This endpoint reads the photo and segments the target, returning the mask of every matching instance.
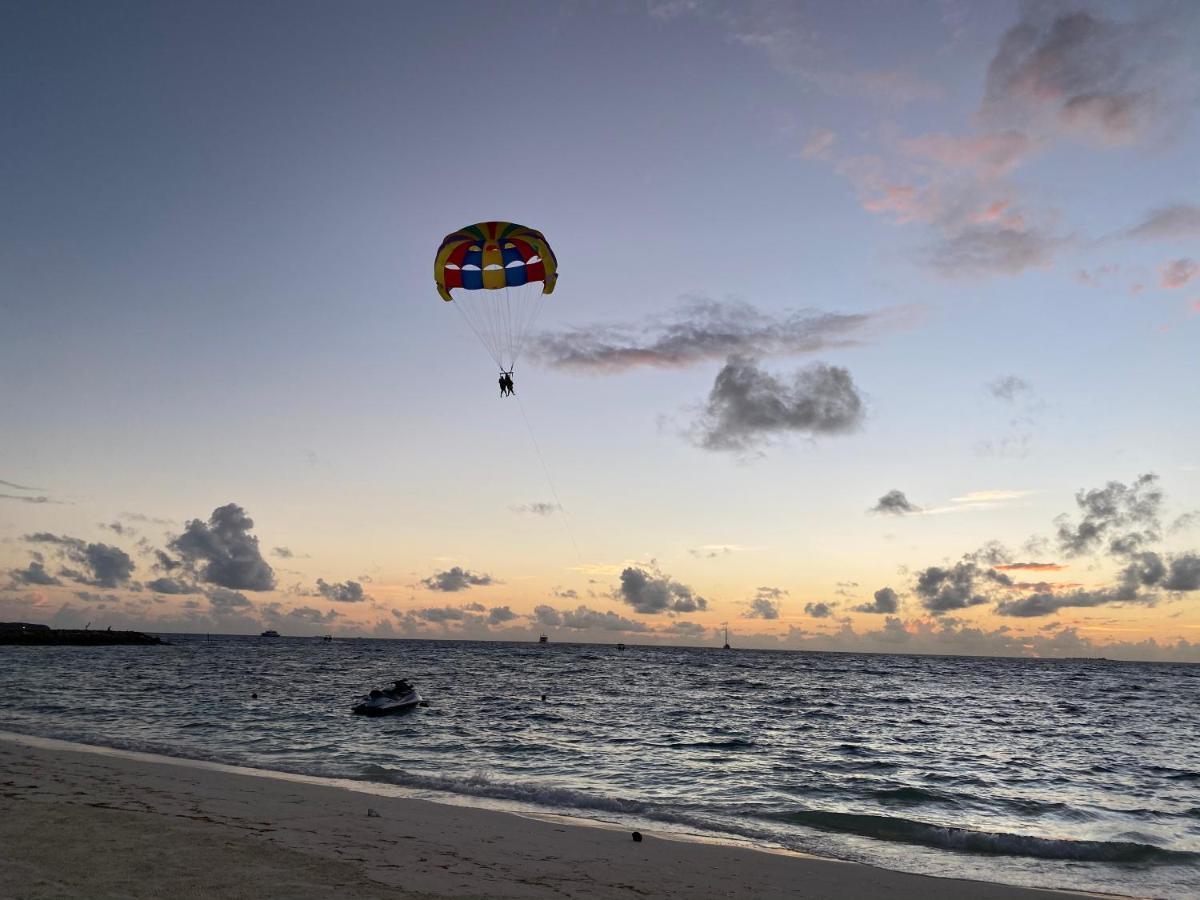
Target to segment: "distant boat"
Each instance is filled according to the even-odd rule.
[[[731,646],[728,639],[728,627],[727,622],[724,627],[724,641],[723,650],[730,650]]]
[[[333,639],[331,635],[325,635],[322,639],[323,642],[332,642]]]
[[[548,643],[548,636],[544,634],[539,637],[539,643],[544,644]]]
[[[276,638],[281,637],[277,631],[269,629],[261,633],[260,637],[267,638]]]
[[[622,651],[626,650],[626,645],[623,643],[618,643],[617,646],[618,651]]]

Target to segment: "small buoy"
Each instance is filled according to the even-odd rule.
[[[252,699],[258,699],[258,697],[257,693],[252,693]]]
[[[542,694],[541,696],[541,700],[542,702],[546,702],[547,698],[547,694]]]
[[[376,810],[372,808],[368,808],[367,813],[367,817],[380,817],[380,814]]]
[[[632,833],[632,837],[635,842],[641,842],[643,839],[642,833],[636,831]]]

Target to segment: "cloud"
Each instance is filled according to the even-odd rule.
[[[780,605],[782,598],[788,594],[786,590],[768,586],[758,587],[755,595],[748,603],[748,610],[743,614],[743,618],[760,618],[770,620],[778,619],[780,614]]]
[[[1193,591],[1200,590],[1200,555],[1190,553],[1173,558],[1170,562],[1169,573],[1162,583],[1162,587],[1170,591]]]
[[[653,315],[639,322],[614,325],[591,325],[538,336],[531,342],[530,353],[540,361],[553,367],[597,374],[619,373],[638,367],[683,368],[736,355],[759,357],[806,355],[830,348],[853,346],[862,342],[875,328],[901,318],[902,310],[887,310],[863,314],[848,314],[803,310],[774,313],[762,311],[749,304],[692,298],[664,315]]]
[[[1117,598],[1110,592],[1099,592],[1079,590],[1067,594],[1037,593],[1021,598],[1003,601],[998,604],[995,610],[997,614],[1004,616],[1029,618],[1050,615],[1064,608],[1071,607],[1094,607],[1112,602]]]
[[[891,106],[942,99],[946,93],[943,86],[925,79],[916,72],[906,68],[869,68],[852,66],[850,48],[836,41],[831,33],[823,33],[804,5],[791,3],[706,2],[702,0],[651,0],[646,6],[651,17],[667,22],[686,16],[713,21],[735,43],[763,54],[771,66],[782,75],[797,78],[823,92],[836,97],[855,96]]]
[[[759,446],[778,435],[794,432],[813,434],[834,434],[852,431],[859,427],[864,417],[864,403],[848,370],[819,362],[795,372],[788,383],[761,369],[754,360],[733,356],[719,372],[700,416],[692,428],[691,439],[703,449],[719,451],[745,451]]]
[[[619,586],[615,593],[616,597],[634,608],[637,612],[651,615],[665,612],[671,614],[692,612],[707,609],[707,600],[696,594],[688,587],[657,571],[650,572],[634,567],[627,567],[621,573]]]
[[[560,612],[556,609],[547,605],[538,605],[534,610],[534,618],[536,622],[544,626],[556,627],[562,625],[562,617]]]
[[[371,599],[364,591],[362,585],[358,582],[350,580],[340,583],[328,583],[318,577],[317,584],[317,589],[320,595],[332,601],[348,603],[356,603]]]
[[[951,567],[931,566],[919,572],[913,590],[919,598],[923,607],[935,615],[986,603],[989,599],[982,593],[979,581],[995,570],[982,571],[974,562],[963,560]],[[993,580],[1009,578],[1003,574],[995,573]]]
[[[289,559],[294,557],[294,553],[288,547],[279,546],[272,548],[271,553],[274,556],[281,558]]]
[[[456,592],[468,589],[475,586],[487,586],[497,582],[490,575],[473,573],[458,566],[439,572],[421,581],[426,588],[433,591],[448,592]]]
[[[920,512],[922,508],[910,502],[902,491],[894,489],[884,494],[868,512],[880,514],[894,515],[898,516],[907,514]]]
[[[552,515],[562,508],[556,503],[538,501],[527,504],[513,505],[509,507],[513,512],[522,513],[528,513],[540,516],[547,516]]]
[[[599,611],[580,605],[575,610],[561,610],[561,626],[577,630],[595,630],[613,632],[626,632],[639,633],[651,630],[646,624],[626,618],[612,611]]]
[[[22,491],[40,491],[45,490],[42,488],[26,486],[0,479],[0,486]]]
[[[76,570],[63,569],[61,573],[78,582],[99,587],[113,588],[128,583],[134,571],[134,564],[130,556],[118,547],[100,543],[89,543],[77,538],[44,532],[24,536],[24,540],[31,543],[45,543],[54,545],[59,556],[88,570],[90,577]]]
[[[62,585],[61,581],[46,571],[43,562],[36,559],[29,563],[25,569],[13,569],[9,572],[15,584],[21,584],[33,586],[47,586]]]
[[[443,623],[451,621],[461,621],[468,615],[467,611],[460,607],[427,607],[412,611],[418,618],[437,623]]]
[[[179,554],[187,567],[202,582],[232,589],[259,591],[271,590],[276,586],[273,568],[262,558],[257,537],[249,534],[254,524],[243,508],[233,503],[214,509],[207,524],[196,518],[186,523],[184,532],[169,542],[169,547]]]
[[[1162,267],[1160,285],[1165,289],[1178,289],[1185,286],[1200,273],[1200,263],[1190,258],[1182,258],[1170,261]]]
[[[197,587],[178,579],[167,577],[161,577],[151,581],[147,584],[147,588],[154,592],[173,595],[190,594],[197,592]]]
[[[1019,396],[1031,394],[1032,389],[1029,383],[1020,377],[1013,375],[998,377],[987,385],[987,389],[993,397],[1010,402],[1015,401]]]
[[[1175,51],[1159,34],[1157,41],[1145,22],[1120,23],[1085,10],[1065,10],[1050,4],[1024,4],[1020,20],[1003,37],[989,65],[981,116],[988,123],[1002,122],[1095,138],[1106,143],[1129,143],[1142,135],[1164,111],[1163,71],[1158,59]]]
[[[1076,492],[1075,500],[1083,515],[1078,524],[1072,524],[1066,516],[1059,517],[1057,535],[1060,547],[1068,556],[1076,556],[1095,551],[1107,538],[1110,552],[1118,555],[1129,553],[1143,544],[1157,539],[1161,531],[1159,516],[1162,499],[1156,474],[1142,474],[1130,486],[1111,480],[1104,488]],[[1135,527],[1141,530],[1118,532],[1128,527]]]
[[[833,606],[824,602],[810,602],[805,604],[804,610],[806,614],[814,618],[827,618],[833,616]]]
[[[492,607],[489,611],[488,618],[488,624],[499,624],[510,621],[517,618],[517,614],[512,611],[509,606]]]
[[[995,565],[995,569],[1003,571],[1012,570],[1055,571],[1064,570],[1066,566],[1054,563],[1032,562],[1017,562],[1013,563]]]
[[[235,610],[251,608],[253,604],[245,595],[235,590],[230,590],[223,587],[213,587],[204,591],[215,615],[222,615],[230,613]]]
[[[1055,252],[1068,242],[1065,238],[1057,237],[1036,228],[977,225],[963,228],[942,238],[930,250],[926,261],[936,270],[947,277],[966,277],[999,274],[1015,275],[1031,268],[1045,268],[1051,265]]]
[[[6,494],[0,493],[0,500],[11,500],[17,502],[40,505],[42,504],[61,505],[61,502],[46,496],[27,496]]]
[[[894,614],[898,608],[898,595],[891,587],[884,587],[874,592],[874,602],[853,607],[854,611],[875,614]]]
[[[1142,221],[1125,232],[1125,236],[1144,239],[1161,239],[1170,240],[1200,235],[1200,207],[1187,204],[1176,204],[1151,211]]]

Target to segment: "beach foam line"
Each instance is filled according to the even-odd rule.
[[[0,740],[45,750],[87,753],[101,756],[303,784],[343,789],[365,795],[424,801],[448,806],[483,809],[539,820],[610,830],[636,826],[662,839],[732,847],[792,857],[851,864],[847,861],[796,850],[769,843],[755,830],[742,835],[732,833],[684,815],[656,814],[640,802],[595,797],[567,789],[544,788],[492,783],[483,772],[463,779],[405,773],[376,766],[367,766],[368,777],[388,779],[384,781],[331,777],[265,769],[32,735],[0,730]],[[586,817],[588,811],[620,815],[621,821]],[[582,814],[560,811],[564,807]],[[558,810],[545,808],[558,805]]]
[[[901,817],[808,810],[762,816],[762,817],[828,831],[850,834],[887,841],[915,844],[965,853],[1016,856],[1042,859],[1118,863],[1146,863],[1172,865],[1186,865],[1200,863],[1200,854],[1186,851],[1176,851],[1138,842],[1077,840],[998,832],[985,832],[951,826],[941,826]]]

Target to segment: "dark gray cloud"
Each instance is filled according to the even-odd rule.
[[[831,617],[834,611],[832,605],[824,602],[810,602],[805,604],[804,610],[806,614],[814,618],[824,618]]]
[[[294,557],[294,553],[288,547],[278,546],[271,549],[271,554],[279,558],[289,559]]]
[[[254,605],[245,595],[235,590],[227,589],[223,587],[215,587],[206,589],[205,593],[215,614],[219,615],[231,613],[235,610],[249,608]]]
[[[371,598],[365,593],[361,584],[350,579],[344,582],[331,584],[318,577],[317,584],[317,589],[320,595],[332,601],[350,603],[362,602]]]
[[[118,521],[108,523],[99,523],[98,526],[102,529],[109,530],[123,537],[134,537],[139,533],[129,526],[125,525]]]
[[[860,425],[864,416],[864,404],[847,369],[818,363],[794,372],[789,383],[761,369],[753,359],[730,358],[717,375],[701,415],[693,426],[691,437],[703,449],[745,451],[786,433],[833,434],[852,431]]]
[[[707,608],[707,600],[696,594],[688,587],[657,571],[650,572],[634,567],[627,567],[621,573],[620,584],[615,593],[617,598],[628,604],[640,613],[653,615],[665,612],[669,614],[693,612]]]
[[[1187,553],[1174,558],[1170,561],[1169,573],[1162,583],[1162,587],[1171,591],[1193,591],[1200,590],[1200,556],[1195,553]]]
[[[1052,592],[1042,592],[1031,594],[1025,597],[1001,601],[996,607],[995,612],[999,615],[1024,618],[1039,617],[1053,614],[1064,608],[1073,607],[1094,607],[1114,602],[1118,599],[1112,592],[1076,590],[1068,593],[1056,594]]]
[[[8,500],[30,504],[48,504],[59,505],[61,502],[46,496],[29,496],[15,495],[0,493],[0,500]]]
[[[1145,239],[1172,240],[1200,235],[1200,207],[1187,204],[1177,204],[1151,211],[1140,223],[1125,232],[1127,236]]]
[[[323,613],[314,607],[303,606],[290,609],[280,617],[282,621],[289,621],[307,625],[331,625],[342,615],[335,609],[330,609]]]
[[[1007,576],[994,570],[983,570],[972,561],[963,560],[951,567],[931,566],[919,572],[913,589],[920,599],[922,606],[935,615],[985,603],[989,600],[982,592],[980,582],[988,580],[1003,584],[1012,582]]]
[[[534,610],[534,618],[536,622],[544,626],[555,627],[562,625],[562,617],[560,612],[556,609],[548,605],[538,605]]]
[[[133,574],[134,564],[130,556],[118,547],[98,543],[89,543],[85,550],[85,560],[93,575],[92,585],[110,588],[127,583]]]
[[[552,515],[561,508],[557,503],[543,502],[540,501],[527,504],[514,505],[509,507],[513,512],[522,513],[528,513],[541,516],[547,516]]]
[[[758,587],[754,597],[748,603],[748,610],[743,614],[743,618],[759,618],[771,620],[778,619],[780,612],[781,599],[789,593],[782,589],[768,586]]]
[[[902,515],[920,512],[922,508],[912,503],[901,490],[893,489],[881,496],[875,505],[868,512],[891,515]]]
[[[469,613],[461,607],[444,606],[446,607],[428,607],[414,610],[414,615],[429,622],[440,623],[464,620]]]
[[[155,549],[153,552],[156,559],[154,568],[161,571],[170,572],[182,566],[182,562],[174,559],[160,549]]]
[[[657,634],[671,634],[690,639],[703,639],[708,633],[708,629],[698,623],[682,620],[676,620],[656,630]]]
[[[199,580],[206,583],[237,590],[265,591],[275,588],[275,577],[272,569],[260,553],[258,538],[249,532],[255,525],[243,508],[233,503],[214,509],[207,523],[197,519],[188,522],[183,533],[171,540],[169,544]]]
[[[874,592],[874,602],[862,604],[854,607],[854,611],[875,614],[894,614],[898,608],[898,595],[891,587],[884,587]]]
[[[553,596],[564,599],[578,599],[578,592],[574,589],[566,589],[556,588],[552,590]]]
[[[510,621],[516,618],[517,614],[512,611],[508,605],[504,606],[492,607],[488,612],[488,623],[492,625],[499,624]]]
[[[1072,523],[1065,515],[1057,520],[1057,537],[1061,549],[1069,556],[1076,556],[1095,551],[1108,542],[1108,551],[1116,555],[1128,555],[1161,535],[1161,525],[1159,519],[1162,495],[1156,474],[1142,474],[1130,485],[1110,480],[1104,488],[1077,491],[1075,500],[1083,515],[1077,523]]]
[[[750,304],[694,298],[666,314],[627,324],[586,326],[538,336],[531,344],[530,354],[549,366],[593,373],[615,373],[641,366],[680,368],[737,355],[761,357],[799,355],[858,344],[871,327],[883,321],[890,313],[848,314],[803,310],[774,314],[761,311]]]
[[[149,590],[159,593],[174,595],[191,594],[197,592],[197,587],[182,580],[168,577],[161,577],[151,581],[146,585]]]
[[[490,575],[473,573],[458,566],[434,574],[420,582],[430,590],[444,592],[457,592],[477,586],[487,586],[497,582]]]
[[[42,543],[54,545],[59,556],[78,566],[83,566],[86,571],[64,567],[59,573],[78,582],[100,587],[112,588],[127,584],[132,576],[134,569],[134,563],[130,556],[118,547],[100,543],[89,543],[77,538],[45,532],[26,535],[24,540],[31,543]]]
[[[641,633],[653,630],[643,623],[629,619],[611,611],[599,611],[580,605],[575,610],[561,610],[561,626],[577,630],[595,630],[600,631]]]
[[[1116,22],[1097,11],[1071,10],[1051,4],[1023,4],[1021,20],[1005,34],[988,68],[982,115],[986,122],[1049,127],[1092,135],[1106,142],[1126,142],[1139,136],[1162,114],[1165,100],[1161,87],[1164,71],[1161,61],[1179,47],[1177,40],[1143,22]]]
[[[74,596],[81,600],[91,603],[104,604],[114,604],[120,602],[120,597],[113,593],[102,594],[86,591],[75,591]]]
[[[61,581],[46,571],[43,562],[36,559],[29,563],[25,569],[12,569],[9,573],[12,577],[15,584],[20,584],[32,586],[47,586],[62,585]]]

